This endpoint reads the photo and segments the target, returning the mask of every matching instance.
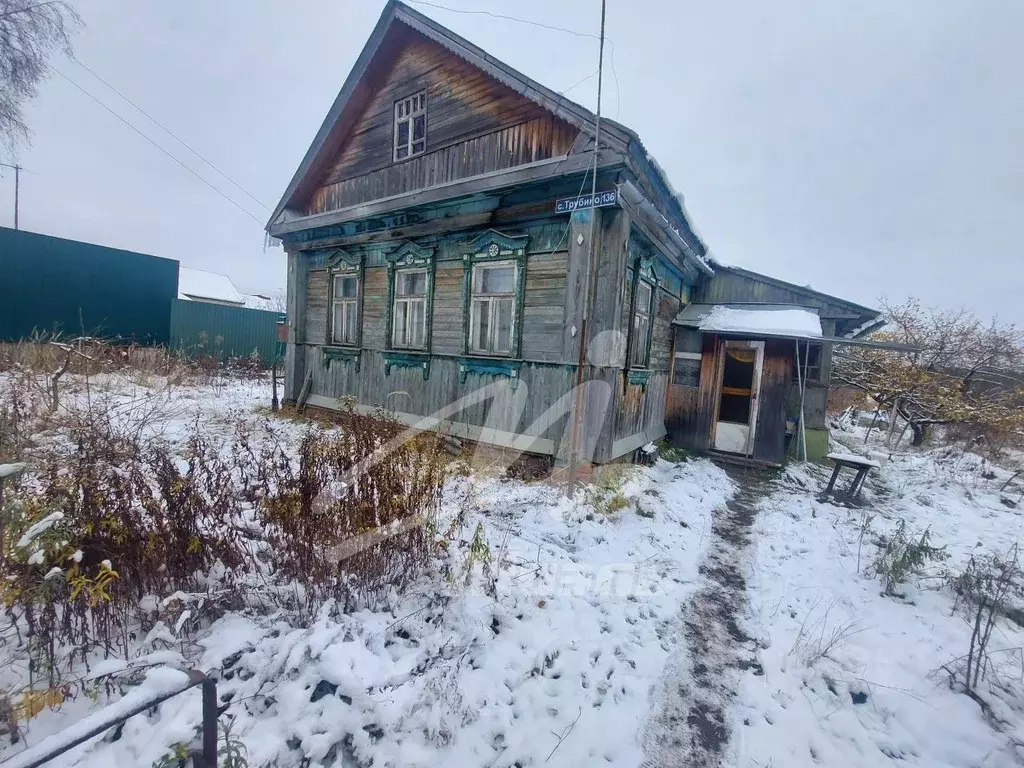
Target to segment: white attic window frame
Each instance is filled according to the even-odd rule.
[[[421,91],[395,102],[394,107],[393,142],[393,160],[397,162],[424,153],[426,148],[426,91]],[[417,139],[416,127],[421,126],[421,133]],[[405,132],[404,141],[401,136],[403,127]]]

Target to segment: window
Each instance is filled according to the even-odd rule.
[[[406,269],[395,272],[395,294],[393,310],[393,327],[392,346],[399,349],[422,349],[426,348],[427,274],[426,269]]]
[[[353,274],[337,274],[333,276],[332,289],[332,332],[331,337],[334,344],[356,345],[358,337],[358,276]]]
[[[399,160],[425,152],[426,131],[425,92],[421,92],[415,95],[395,102],[394,109],[394,160]]]
[[[799,342],[799,379],[797,368],[797,361],[795,353],[792,359],[792,368],[791,375],[793,381],[803,380],[806,370],[806,381],[811,382],[821,382],[821,365],[822,345],[818,343]]]
[[[651,320],[651,311],[653,296],[653,290],[651,285],[643,281],[637,281],[634,297],[634,309],[629,360],[632,367],[646,367],[647,361]]]
[[[702,360],[699,353],[676,352],[674,360],[673,371],[673,384],[685,387],[699,387]]]
[[[675,346],[673,362],[672,381],[674,385],[686,387],[699,387],[702,359],[703,335],[697,330],[681,327],[676,330]]]
[[[510,355],[513,347],[513,319],[515,308],[517,266],[510,262],[497,262],[473,267],[470,342],[470,350],[475,353],[502,355]]]

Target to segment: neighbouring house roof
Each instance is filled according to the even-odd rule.
[[[178,298],[183,300],[204,301],[262,310],[273,310],[271,299],[263,296],[244,294],[239,291],[227,275],[179,266]]]
[[[725,305],[692,304],[685,307],[674,319],[674,324],[698,329],[703,332],[747,335],[784,338],[819,339],[823,337],[820,318],[813,310],[784,305],[764,305],[755,309],[743,306]]]
[[[203,300],[240,305],[245,306],[245,296],[239,292],[227,275],[189,268],[182,266],[179,269],[179,298],[190,300]]]
[[[274,311],[273,301],[269,297],[257,294],[244,294],[245,300],[245,306],[248,308],[269,311]]]
[[[363,49],[266,226],[269,232],[284,211],[306,192],[317,171],[336,149],[335,142],[357,116],[359,100],[367,95],[359,86],[393,23],[401,23],[439,44],[500,82],[586,133],[593,134],[596,118],[593,112],[521,73],[445,27],[397,0],[389,0]],[[706,270],[705,257],[707,248],[691,224],[681,196],[675,191],[663,170],[645,149],[636,132],[602,115],[602,146],[614,145],[637,172],[644,175],[663,192],[662,196],[672,213],[673,227],[688,244],[687,250]]]

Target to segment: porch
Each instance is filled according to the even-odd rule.
[[[813,310],[789,305],[709,305],[691,304],[676,316],[672,377],[666,404],[666,428],[673,445],[762,465],[779,466],[787,454],[818,461],[828,452],[828,436],[824,426],[824,408],[827,397],[827,361],[820,318]],[[818,384],[814,396],[815,419],[807,425],[808,381],[812,377]]]

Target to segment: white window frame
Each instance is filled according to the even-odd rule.
[[[393,158],[395,162],[425,153],[427,140],[426,109],[426,91],[421,91],[395,102],[393,110]],[[413,139],[415,119],[419,116],[423,116],[423,137],[417,140]],[[403,124],[408,124],[407,139],[404,144],[399,144],[399,127]],[[399,156],[400,149],[405,149],[405,155]]]
[[[634,297],[632,319],[632,343],[629,353],[629,363],[631,368],[644,368],[648,366],[649,344],[656,287],[642,278],[637,278],[634,290]],[[648,289],[649,297],[646,308],[640,307],[640,291],[642,287]],[[646,318],[645,332],[640,334],[640,317]],[[640,359],[636,360],[637,355]]]
[[[340,271],[331,273],[330,291],[331,293],[330,312],[331,341],[333,345],[354,346],[359,345],[359,327],[361,320],[360,316],[359,299],[361,287],[359,272],[350,272]],[[338,306],[351,305],[355,307],[355,324],[353,328],[347,328],[349,314],[346,310],[342,315],[342,326],[340,335],[336,326]],[[339,297],[336,290],[338,280],[351,279],[355,281],[355,295],[351,297]]]
[[[489,261],[473,265],[471,280],[469,347],[471,353],[481,355],[511,357],[515,348],[515,335],[518,322],[517,291],[520,265],[516,260],[503,260],[501,261]],[[499,351],[495,350],[499,324],[494,322],[489,323],[489,336],[486,347],[477,347],[476,342],[477,336],[476,332],[477,316],[475,309],[478,302],[488,302],[488,318],[496,317],[492,308],[501,300],[511,300],[512,306],[510,318],[508,342],[508,351]],[[513,267],[513,284],[511,291],[500,293],[486,293],[476,290],[481,274],[485,269]]]
[[[427,322],[429,283],[428,269],[421,267],[416,267],[395,270],[394,299],[392,309],[392,347],[396,349],[404,349],[423,350],[427,348]],[[407,325],[411,315],[411,311],[414,304],[422,305],[421,337],[422,335],[422,344],[413,344],[401,341],[399,335],[401,330],[398,324],[399,315],[398,308],[400,304],[405,305],[405,316]],[[415,273],[423,274],[424,290],[422,294],[402,296],[399,292],[399,286],[403,277]]]

